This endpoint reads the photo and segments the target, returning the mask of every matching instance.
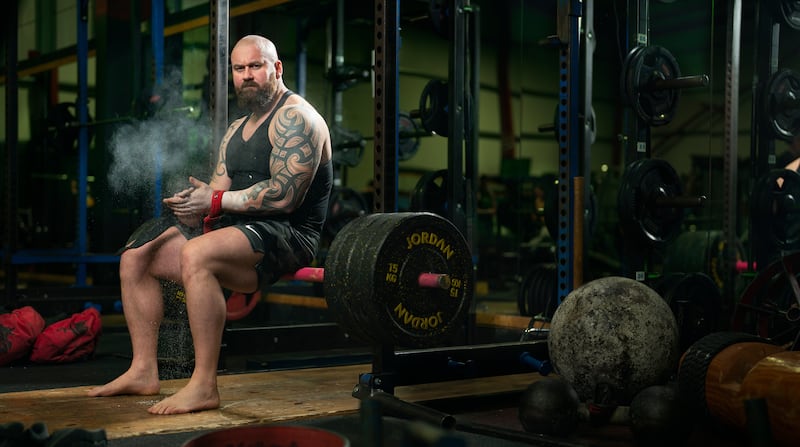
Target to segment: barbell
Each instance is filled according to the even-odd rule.
[[[421,288],[434,288],[449,289],[450,285],[450,278],[448,274],[442,273],[438,273],[422,272],[417,278],[417,285]],[[304,267],[285,279],[316,283],[324,283],[325,268],[319,267]]]
[[[335,321],[349,334],[371,344],[410,347],[430,347],[442,344],[464,325],[471,303],[474,285],[474,273],[470,247],[459,230],[446,218],[427,212],[404,212],[400,213],[377,213],[360,216],[346,224],[332,241],[322,267],[303,267],[284,279],[323,284],[327,307]],[[259,293],[249,295],[234,293],[228,299],[228,320],[248,314],[258,300]]]

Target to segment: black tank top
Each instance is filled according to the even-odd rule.
[[[268,137],[268,129],[276,111],[282,107],[293,92],[287,91],[282,97],[270,116],[262,123],[249,140],[245,141],[242,136],[244,124],[240,125],[228,144],[228,158],[226,162],[228,174],[232,180],[231,190],[239,190],[248,188],[258,182],[271,178],[269,162],[273,147]],[[271,220],[286,221],[297,231],[300,241],[313,254],[319,242],[328,207],[328,203],[333,181],[333,163],[329,160],[319,166],[316,174],[301,206],[290,215],[272,215],[268,216],[240,215],[234,220],[241,222],[271,219]]]

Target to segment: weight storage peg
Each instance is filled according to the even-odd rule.
[[[709,80],[707,75],[681,76],[680,69],[676,59],[666,48],[659,46],[637,46],[630,51],[626,57],[622,67],[621,90],[623,100],[635,110],[639,118],[651,126],[660,126],[668,124],[674,118],[681,89],[687,88],[704,87],[708,85]]]
[[[538,126],[538,131],[543,133],[546,132],[554,132],[556,142],[559,143],[565,136],[566,132],[558,126],[559,119],[558,118],[559,108],[557,104],[554,111],[553,122],[542,124]],[[593,144],[596,140],[596,114],[593,106],[590,111],[590,116],[587,118],[584,113],[579,113],[579,119],[584,123],[585,129],[589,130],[588,135],[590,143]]]

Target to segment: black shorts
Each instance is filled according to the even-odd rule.
[[[300,234],[286,222],[269,220],[255,221],[249,216],[235,216],[223,215],[214,229],[231,226],[240,230],[248,239],[253,251],[264,254],[263,260],[254,266],[259,277],[259,287],[272,284],[285,275],[294,273],[300,268],[310,265],[313,260],[314,254],[308,251],[300,241]],[[177,227],[187,240],[203,234],[201,228],[191,228],[182,224],[170,213],[143,223],[131,236],[120,252],[130,248],[136,248],[154,239],[171,227]]]

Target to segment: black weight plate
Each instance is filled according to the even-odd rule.
[[[557,272],[556,265],[552,263],[545,263],[534,266],[529,272],[523,284],[524,288],[522,298],[525,302],[525,311],[524,316],[535,316],[540,315],[547,320],[551,319],[556,309],[558,303],[557,286]]]
[[[364,196],[358,192],[350,188],[342,187],[334,187],[330,196],[328,210],[324,230],[325,236],[331,239],[335,237],[338,233],[347,223],[356,218],[369,212],[369,207]]]
[[[673,239],[680,232],[684,216],[683,208],[659,205],[658,199],[679,197],[682,193],[682,187],[677,173],[668,162],[658,159],[640,159],[629,164],[623,176],[618,196],[618,210],[621,230],[626,236],[640,242],[651,244],[662,243]]]
[[[450,11],[449,2],[444,0],[429,0],[429,5],[428,16],[431,21],[432,29],[441,37],[446,39],[449,38],[450,20]]]
[[[333,157],[334,162],[339,165],[350,167],[355,167],[361,162],[366,144],[365,140],[361,133],[355,130],[350,130],[338,125],[333,125],[330,129]]]
[[[638,90],[632,78],[634,73],[633,68],[634,63],[638,61],[638,54],[645,48],[642,46],[635,46],[627,54],[623,62],[620,79],[620,93],[624,104],[632,106],[636,98],[636,94]]]
[[[325,293],[331,309],[348,332],[363,334],[361,338],[375,345],[388,345],[410,347],[431,347],[442,343],[465,323],[474,288],[472,259],[468,245],[459,231],[446,219],[431,213],[378,213],[364,216],[346,225],[331,245],[326,262]],[[448,289],[419,287],[418,278],[421,273],[447,273],[452,283]],[[351,324],[357,327],[355,331],[349,331]]]
[[[374,249],[374,245],[368,245],[365,239],[371,235],[364,230],[367,223],[367,219],[357,218],[347,223],[332,241],[325,260],[324,294],[328,310],[333,318],[347,333],[360,340],[369,342],[371,338],[370,326],[364,326],[359,322],[367,317],[361,314],[369,310],[360,303],[369,302],[369,288],[348,290],[349,285],[361,281],[369,280],[371,276],[362,274],[364,268],[370,261],[365,254]]]
[[[680,95],[680,89],[651,89],[651,84],[656,81],[674,79],[680,77],[680,69],[677,61],[671,53],[662,46],[648,46],[646,47],[637,47],[630,51],[623,64],[622,91],[627,103],[630,104],[640,118],[651,126],[660,126],[668,124],[674,117]]]
[[[447,82],[439,80],[431,80],[424,87],[420,97],[419,106],[420,119],[423,127],[426,131],[434,133],[441,136],[448,136],[449,132],[449,115],[448,111],[449,103],[449,88]]]
[[[382,310],[383,328],[390,327],[395,334],[391,338],[401,346],[434,346],[464,324],[474,288],[473,265],[469,246],[457,228],[444,218],[431,213],[421,214],[410,213],[396,218],[388,224],[394,226],[381,248],[375,270],[375,297],[384,299]],[[446,289],[420,288],[418,284],[419,275],[426,272],[450,274],[450,287]]]
[[[420,143],[420,133],[416,122],[412,119],[408,113],[400,112],[398,115],[398,132],[399,136],[398,155],[398,159],[401,161],[409,160],[417,153]]]
[[[178,221],[174,214],[166,213],[160,216],[150,219],[141,224],[129,237],[124,247],[118,252],[120,253],[126,249],[133,248],[137,248],[154,239],[173,226],[178,225]]]
[[[417,182],[414,189],[411,194],[409,207],[411,211],[426,212],[431,212],[443,216],[447,211],[448,204],[447,197],[447,184],[448,174],[447,170],[439,170],[425,173]]]
[[[772,75],[766,84],[764,89],[762,119],[775,137],[790,142],[796,135],[800,134],[800,108],[798,108],[798,100],[800,96],[800,75],[790,69],[783,69]]]
[[[800,230],[797,225],[800,220],[800,174],[792,170],[776,169],[764,177],[755,185],[751,199],[751,205],[753,209],[753,238],[758,239],[777,247],[783,249],[796,247],[800,239]]]
[[[800,1],[794,0],[778,0],[774,2],[779,15],[788,26],[796,30],[800,30]]]
[[[793,276],[795,280],[800,281],[800,252],[792,252],[764,267],[760,266],[757,276],[747,285],[736,306],[731,324],[734,330],[750,333],[772,340],[776,343],[782,345],[796,343],[800,325],[797,302],[791,282]]]

